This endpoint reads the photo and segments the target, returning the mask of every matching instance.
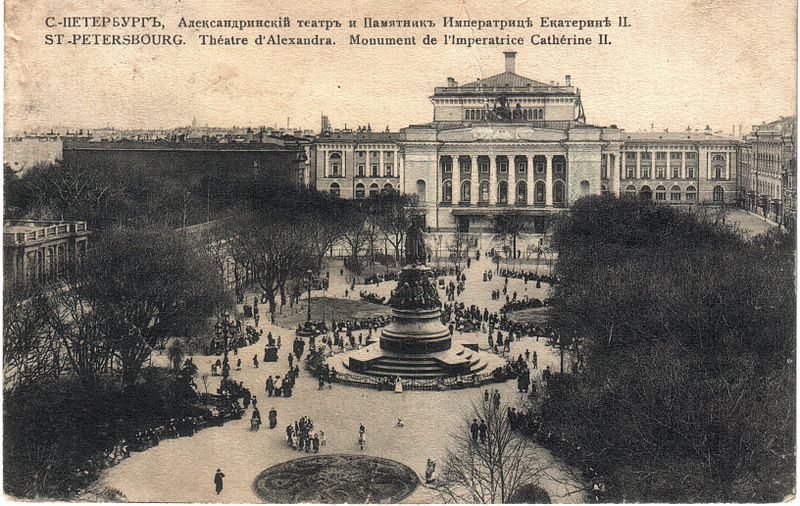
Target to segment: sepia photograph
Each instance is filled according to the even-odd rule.
[[[796,500],[797,4],[795,0],[497,0],[311,1],[197,0],[4,0],[3,168],[3,498],[8,502],[310,504],[782,503]]]

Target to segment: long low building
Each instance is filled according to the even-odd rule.
[[[738,141],[707,132],[627,132],[613,125],[606,127],[587,124],[579,90],[567,75],[563,83],[538,81],[516,74],[516,52],[505,52],[505,72],[462,85],[448,77],[446,86],[435,88],[430,99],[434,107],[432,122],[410,126],[396,133],[363,131],[342,133],[324,131],[312,146],[312,179],[317,189],[349,198],[360,198],[387,188],[417,195],[428,226],[440,230],[488,230],[491,216],[512,208],[530,216],[536,229],[543,230],[546,216],[570,205],[585,194],[635,195],[673,205],[735,203]]]

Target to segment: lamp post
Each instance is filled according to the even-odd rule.
[[[307,285],[307,290],[308,288],[307,295],[307,322],[311,322],[311,286],[313,271],[309,269],[306,271]]]
[[[230,336],[232,326],[229,320],[230,313],[226,310],[224,310],[215,326],[217,337],[223,339],[223,344],[224,354],[222,366],[222,379],[224,380],[228,379],[230,368],[228,354],[228,340]]]

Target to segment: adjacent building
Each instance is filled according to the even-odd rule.
[[[5,282],[15,286],[46,282],[56,278],[79,266],[81,260],[87,251],[89,231],[85,222],[77,221],[29,221],[4,221],[3,245]]]
[[[427,226],[441,230],[483,231],[491,226],[491,216],[511,208],[529,216],[536,230],[544,230],[546,216],[572,204],[582,196],[593,194],[633,195],[673,205],[722,204],[735,202],[737,140],[706,132],[627,132],[615,126],[597,126],[586,122],[580,91],[567,74],[562,82],[533,80],[516,73],[516,52],[505,52],[505,72],[461,85],[450,77],[445,86],[435,88],[432,97],[433,121],[407,127],[397,134],[364,132],[321,135],[312,146],[312,171],[316,173],[315,187],[348,198],[360,198],[386,187],[417,195]]]
[[[738,201],[741,206],[786,226],[793,227],[796,221],[796,144],[797,140],[796,117],[782,117],[777,120],[759,125],[754,125],[750,134],[745,136],[740,149],[738,187]]]

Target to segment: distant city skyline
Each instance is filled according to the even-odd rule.
[[[48,15],[65,15],[46,6],[11,2],[6,18],[6,132],[46,130],[53,125],[71,125],[75,128],[168,129],[189,125],[194,116],[200,125],[284,125],[290,117],[290,127],[318,130],[320,113],[328,115],[334,128],[371,124],[373,130],[394,129],[431,121],[433,107],[427,98],[450,77],[461,83],[502,72],[501,52],[517,50],[517,73],[543,82],[562,81],[567,73],[580,88],[589,124],[616,125],[627,130],[677,130],[711,128],[727,134],[788,114],[796,110],[796,3],[789,0],[779,2],[690,0],[644,2],[633,11],[628,2],[613,0],[600,7],[586,0],[569,4],[529,5],[506,1],[490,6],[467,0],[455,6],[423,1],[415,8],[369,2],[345,7],[332,0],[324,0],[314,6],[303,6],[303,16],[361,20],[365,17],[432,19],[440,26],[430,31],[441,34],[449,31],[441,27],[443,15],[474,19],[518,18],[546,16],[573,19],[628,16],[633,26],[625,30],[612,29],[610,46],[540,48],[535,46],[423,47],[358,47],[345,44],[347,28],[333,34],[343,41],[332,47],[201,47],[195,41],[196,31],[182,31],[191,46],[138,48],[78,47],[47,47],[41,42],[48,30],[42,21]],[[211,8],[204,1],[187,0],[174,9],[147,7],[163,17],[171,32],[181,18],[264,18],[264,10],[241,1]],[[288,2],[276,2],[270,16],[287,15],[296,18],[300,11]],[[133,9],[122,2],[97,1],[105,9],[122,15]],[[584,30],[582,36],[594,35],[597,30]],[[419,36],[426,30],[402,32]],[[537,30],[519,30],[520,37]],[[370,35],[391,35],[383,30]],[[239,33],[253,37],[258,31]]]

